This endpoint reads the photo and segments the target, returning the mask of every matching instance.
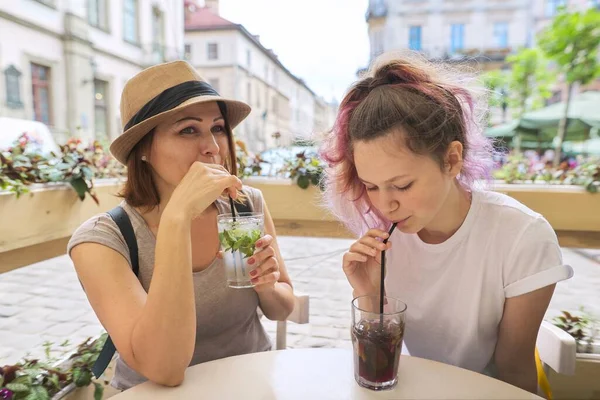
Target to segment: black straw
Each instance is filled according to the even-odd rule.
[[[385,250],[382,250],[381,259],[381,271],[380,294],[380,305],[381,323],[383,320],[384,297],[384,293],[385,265]],[[394,222],[388,232],[388,238],[383,240],[383,244],[387,244],[388,241],[397,224]]]
[[[234,204],[233,200],[231,196],[229,196],[229,199],[231,211],[234,224],[236,221],[236,213]]]

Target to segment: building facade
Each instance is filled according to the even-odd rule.
[[[506,69],[505,57],[522,47],[533,47],[536,42],[536,35],[549,25],[562,6],[572,10],[584,10],[590,7],[600,8],[600,0],[369,0],[366,16],[370,46],[370,60],[384,52],[400,50],[411,50],[421,53],[431,60],[451,62],[455,61],[468,62],[474,67],[480,70]],[[564,77],[559,76],[553,88],[553,95],[549,103],[557,102],[566,98],[567,86],[564,82]],[[600,80],[589,84],[585,89],[600,89]],[[580,92],[583,88],[575,87],[574,94]],[[496,122],[500,118],[499,114],[493,117]]]
[[[161,62],[184,58],[184,15],[183,0],[13,0],[0,2],[0,116],[37,120],[49,126],[60,143],[72,135],[87,139],[95,138],[107,143],[121,133],[119,106],[121,93],[126,81],[142,69]]]
[[[298,139],[308,139],[330,121],[332,106],[322,100],[310,89],[306,83],[294,75],[280,62],[275,53],[261,44],[259,36],[253,35],[242,26],[222,18],[219,14],[219,0],[210,0],[203,3],[190,0],[185,1],[185,57],[220,94],[247,102],[252,108],[251,114],[236,130],[236,136],[246,142],[248,148],[255,153],[272,147],[289,145]]]
[[[430,59],[439,60],[461,60],[466,56],[481,63],[483,68],[494,68],[507,54],[521,46],[525,46],[531,43],[530,22],[532,18],[531,0],[370,0],[366,16],[369,28],[370,52],[371,59],[386,51],[401,50],[413,50],[421,53]]]

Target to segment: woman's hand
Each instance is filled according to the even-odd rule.
[[[215,201],[226,191],[234,200],[237,196],[237,190],[242,190],[242,183],[240,179],[235,176],[230,174],[223,166],[215,164],[207,164],[199,162],[194,162],[174,191],[168,204],[176,210],[183,211],[190,219],[194,219],[200,215]]]
[[[271,244],[273,241],[273,237],[268,234],[256,241],[256,249],[253,256],[248,259],[248,265],[253,269],[249,271],[254,288],[257,292],[272,290],[276,283],[280,277],[280,269],[278,261],[275,255],[275,251]]]
[[[380,239],[385,240],[390,236],[387,232],[377,229],[371,229],[361,238],[353,244],[343,257],[343,270],[350,284],[354,290],[354,297],[358,296],[377,293],[379,289],[381,277],[380,265],[381,261],[381,251],[391,249],[391,243],[384,244]]]

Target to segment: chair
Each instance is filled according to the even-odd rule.
[[[305,324],[309,322],[309,295],[300,293],[295,291],[294,293],[295,301],[294,308],[292,312],[285,321],[277,321],[276,334],[276,350],[281,350],[286,349],[287,329],[287,322],[293,322],[297,324]],[[258,308],[257,311],[259,318],[263,317],[262,309]]]
[[[574,338],[566,332],[547,321],[543,321],[539,329],[536,345],[536,361],[539,387],[549,400],[553,399],[551,389],[547,377],[551,369],[560,374],[571,375],[575,375],[576,355],[576,342]]]

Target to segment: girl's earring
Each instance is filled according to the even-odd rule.
[[[145,162],[147,161],[147,159],[146,155],[142,155],[141,160]]]

